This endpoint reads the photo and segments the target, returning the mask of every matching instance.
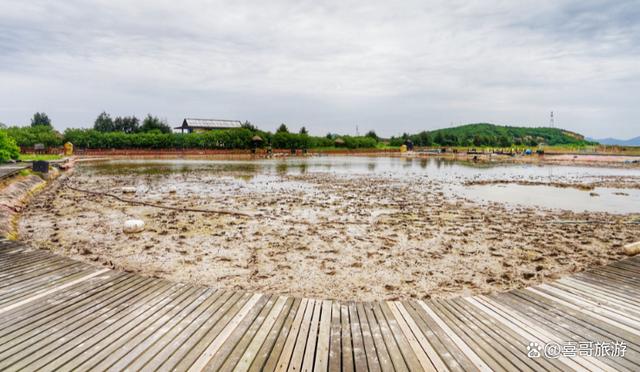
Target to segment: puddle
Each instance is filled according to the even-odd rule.
[[[571,188],[564,188],[551,186],[537,185],[502,184],[498,185],[478,185],[462,187],[453,187],[452,190],[459,195],[480,202],[496,202],[529,207],[541,207],[551,209],[569,210],[575,212],[605,212],[618,214],[633,213],[640,213],[640,190],[634,189],[606,188],[598,188],[588,191]]]

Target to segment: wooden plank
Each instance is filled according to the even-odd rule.
[[[637,296],[630,296],[627,292],[614,289],[601,284],[597,285],[589,280],[580,280],[573,278],[565,278],[558,281],[564,284],[569,285],[582,291],[583,293],[593,291],[605,297],[609,301],[614,301],[625,306],[628,306],[637,311],[640,311],[640,306],[637,302]]]
[[[363,311],[369,327],[372,340],[375,348],[377,360],[379,364],[379,368],[383,371],[393,371],[394,369],[392,361],[383,338],[381,330],[370,303],[361,303],[360,305]]]
[[[640,345],[640,337],[620,329],[610,324],[598,320],[585,313],[558,303],[546,297],[538,295],[532,292],[524,290],[513,291],[513,295],[525,299],[530,302],[534,302],[539,306],[543,306],[548,311],[565,318],[570,319],[595,332],[603,335],[609,339],[620,339],[632,345]]]
[[[374,311],[381,325],[386,344],[394,361],[394,367],[399,371],[407,370],[413,371],[422,369],[420,362],[408,340],[403,334],[398,322],[384,302],[376,302],[374,305]]]
[[[316,352],[316,357],[313,368],[318,371],[328,371],[329,359],[331,335],[332,327],[331,329],[332,315],[332,302],[328,300],[322,301],[321,314]]]
[[[558,314],[543,306],[536,302],[515,295],[511,293],[503,293],[497,300],[501,303],[512,308],[517,309],[517,311],[533,321],[544,324],[560,339],[567,341],[581,342],[582,341],[603,341],[608,342],[615,338],[607,338],[583,326],[573,318],[565,314]],[[636,369],[627,363],[627,359],[638,353],[628,349],[625,354],[625,358],[607,358],[605,357],[597,358],[617,370],[624,369]]]
[[[357,311],[355,302],[349,302],[348,304],[350,325],[352,344],[354,366],[356,371],[363,371],[368,369],[367,357],[366,355],[363,337],[361,329],[361,325]]]
[[[559,371],[565,370],[567,366],[553,359],[539,358],[529,358],[526,354],[526,348],[532,339],[523,337],[521,334],[514,332],[511,328],[506,326],[495,318],[484,312],[480,311],[468,303],[465,299],[458,298],[447,301],[450,306],[458,310],[459,313],[463,313],[471,323],[477,325],[478,332],[483,332],[487,334],[489,339],[496,348],[503,350],[502,355],[508,358],[511,362],[519,365],[518,361],[534,370]],[[522,367],[522,371],[528,368]]]
[[[42,256],[46,258],[31,258],[20,260],[12,260],[6,263],[2,270],[3,276],[6,276],[0,285],[1,289],[12,283],[22,281],[27,278],[37,277],[64,267],[75,265],[76,266],[86,266],[79,262],[63,258],[46,256]]]
[[[448,367],[444,363],[428,341],[424,334],[420,331],[418,326],[413,319],[408,313],[405,307],[399,302],[387,301],[387,305],[403,334],[420,363],[424,371],[447,371]]]
[[[43,306],[41,311],[34,309],[19,317],[8,318],[2,319],[7,325],[0,334],[0,353],[4,351],[10,345],[23,335],[33,331],[37,329],[36,334],[46,334],[51,329],[57,327],[68,319],[83,313],[89,314],[99,308],[103,302],[110,301],[133,291],[137,288],[141,287],[145,281],[143,278],[129,277],[106,289],[99,287],[102,291],[88,292],[85,295],[70,303],[64,302],[45,307]],[[146,281],[149,286],[151,281]]]
[[[114,271],[101,276],[92,278],[84,282],[65,291],[60,291],[50,296],[46,296],[33,302],[27,308],[17,308],[11,311],[8,311],[0,315],[0,339],[7,333],[15,331],[15,329],[22,329],[39,320],[46,315],[56,311],[68,311],[76,304],[83,301],[92,296],[100,296],[104,293],[110,292],[122,285],[123,282],[142,280],[142,278],[125,275]]]
[[[510,359],[511,355],[508,353],[503,354],[499,346],[491,339],[477,329],[464,315],[460,314],[454,309],[447,306],[447,301],[441,301],[435,300],[430,302],[430,308],[454,334],[458,337],[492,370],[534,370],[523,364],[515,357],[512,363]]]
[[[628,325],[621,319],[602,309],[591,307],[587,308],[577,305],[571,301],[557,295],[556,293],[552,294],[546,291],[542,288],[538,287],[539,288],[527,288],[526,290],[530,291],[544,297],[546,297],[552,300],[575,310],[583,312],[599,320],[610,324],[635,335],[640,335],[640,330]]]
[[[386,319],[380,307],[379,303],[365,303],[365,309],[370,320],[370,324],[373,323],[371,319],[375,318],[376,327],[372,330],[374,334],[374,340],[379,339],[382,341],[379,348],[376,343],[376,348],[379,350],[383,349],[387,351],[386,358],[389,358],[392,367],[391,369],[395,371],[408,371],[403,356],[389,327]],[[384,358],[379,355],[380,361]],[[416,362],[416,367],[420,366]]]
[[[275,303],[276,296],[270,295],[263,295],[248,312],[244,318],[236,327],[230,335],[224,342],[216,353],[212,355],[209,362],[205,366],[204,370],[233,370],[235,366],[258,330],[268,313]]]
[[[23,322],[17,322],[16,327],[12,333],[5,334],[0,342],[0,360],[3,356],[13,355],[17,352],[26,348],[34,344],[39,343],[52,333],[56,331],[73,325],[79,321],[83,320],[89,315],[96,313],[96,308],[99,311],[101,305],[104,303],[117,305],[118,301],[126,296],[130,296],[136,293],[129,288],[114,290],[114,293],[103,292],[98,296],[90,297],[88,301],[76,306],[70,306],[71,311],[66,313],[49,313],[39,319],[33,323],[27,325]],[[146,282],[150,285],[151,281]]]
[[[443,330],[447,337],[453,341],[456,345],[474,365],[478,370],[486,372],[491,371],[491,369],[465,342],[444,320],[423,301],[417,301],[418,305],[420,305],[426,314]],[[471,345],[475,347],[476,345]]]
[[[298,336],[288,367],[287,371],[299,371],[301,370],[307,343],[307,337],[309,334],[312,327],[311,322],[318,301],[310,298],[301,324]]]
[[[211,341],[215,339],[235,316],[240,312],[252,297],[251,293],[239,293],[222,306],[219,310],[214,313],[206,315],[209,317],[201,328],[197,329],[195,333],[191,335],[187,344],[192,346],[189,348],[178,349],[163,363],[159,369],[164,370],[187,370],[193,366],[198,359],[202,357],[205,352],[211,345]]]
[[[411,317],[417,326],[417,329],[413,329],[414,333],[422,332],[426,337],[443,362],[447,365],[448,368],[455,371],[468,370],[474,370],[473,364],[447,335],[436,325],[434,321],[417,310],[418,305],[410,301],[400,303],[406,310],[407,315]]]
[[[114,317],[107,327],[95,332],[99,328],[93,327],[87,332],[82,333],[76,332],[74,337],[70,337],[68,342],[57,341],[48,346],[55,348],[55,352],[45,358],[41,357],[31,363],[30,368],[38,368],[46,366],[53,369],[66,368],[64,369],[82,370],[91,369],[91,366],[97,364],[125,343],[133,342],[140,332],[151,327],[156,320],[176,308],[182,309],[182,304],[191,297],[197,295],[197,290],[191,287],[181,286],[172,288],[170,293],[163,291],[152,300],[123,316]],[[65,355],[53,356],[58,353]]]
[[[307,372],[313,370],[317,345],[318,333],[321,311],[322,313],[322,303],[320,300],[316,300],[314,311],[311,321],[307,338],[301,371]]]
[[[202,370],[231,334],[233,331],[249,313],[253,307],[264,295],[259,294],[254,294],[233,318],[229,322],[215,339],[210,344],[190,368],[189,371],[198,371]]]
[[[289,367],[291,359],[301,327],[303,327],[303,318],[307,312],[307,308],[310,300],[306,299],[303,299],[300,304],[297,310],[296,315],[290,328],[276,364],[274,366],[268,363],[270,370],[281,371],[286,371]],[[276,367],[272,369],[271,367]]]
[[[283,311],[288,300],[288,298],[280,295],[275,302],[274,305],[266,316],[263,323],[253,339],[251,341],[238,363],[234,368],[235,371],[248,371],[258,354],[260,349],[266,340],[272,329]]]
[[[597,305],[603,303],[626,316],[632,317],[636,320],[640,320],[640,304],[636,302],[627,302],[626,299],[621,296],[617,296],[602,290],[583,285],[581,283],[567,282],[558,282],[554,283],[550,283],[549,285],[560,290],[569,292],[573,295],[583,298],[589,302]]]
[[[328,371],[341,371],[341,315],[340,304],[334,301],[331,306],[330,337]]]
[[[345,371],[352,372],[354,369],[353,348],[351,334],[351,323],[349,315],[349,309],[347,305],[341,303],[340,307],[341,319],[341,354],[342,370]]]
[[[239,292],[223,292],[210,304],[199,311],[189,318],[187,324],[183,324],[177,331],[173,331],[150,349],[146,350],[144,354],[139,356],[128,365],[128,368],[132,370],[170,370],[185,357],[190,350],[195,347],[204,336],[230,308],[243,298],[243,294]],[[182,345],[195,345],[188,348]]]
[[[92,334],[99,331],[107,324],[105,320],[117,315],[131,311],[137,307],[135,302],[129,302],[134,294],[138,296],[136,298],[158,295],[157,290],[167,286],[149,281],[149,287],[143,287],[141,293],[130,293],[125,297],[119,297],[114,306],[104,307],[97,310],[84,311],[76,316],[71,318],[66,318],[51,331],[45,333],[42,329],[46,329],[47,325],[32,330],[12,342],[11,357],[7,358],[0,357],[1,361],[0,368],[11,365],[24,359],[25,356],[32,354],[35,349],[42,353],[45,348],[50,347],[53,343],[70,340],[74,342],[82,342],[81,334],[88,338]]]
[[[98,270],[73,280],[67,282],[39,292],[19,301],[6,306],[0,308],[0,314],[11,310],[18,307],[26,305],[43,297],[48,296],[56,292],[61,291],[80,283],[102,274],[108,271],[108,269],[101,269],[103,270]]]
[[[577,304],[586,308],[595,308],[607,311],[614,318],[622,319],[632,327],[640,329],[640,314],[634,311],[627,306],[623,305],[622,306],[618,305],[614,302],[607,301],[604,297],[598,295],[593,290],[586,293],[576,293],[576,289],[560,285],[560,284],[553,283],[551,284],[545,284],[544,287],[539,286],[539,290],[545,290],[549,293],[552,293],[565,299],[570,302]]]
[[[7,286],[0,291],[0,306],[6,304],[11,303],[12,299],[23,297],[64,280],[80,273],[93,271],[92,269],[87,271],[85,265],[67,265],[55,268],[48,272],[42,275],[33,274],[23,280],[8,284]]]
[[[370,326],[367,319],[362,303],[356,303],[356,308],[360,324],[360,328],[362,332],[362,337],[368,365],[370,371],[380,371],[381,369],[380,361],[378,357],[376,347],[373,338]]]
[[[270,371],[275,370],[282,356],[283,349],[285,348],[287,339],[289,338],[298,315],[301,317],[304,312],[304,308],[300,313],[300,307],[307,304],[300,299],[295,299],[285,318],[282,322],[281,328],[277,322],[264,345],[261,349],[259,355],[252,364],[250,371],[254,372],[263,370]],[[287,364],[284,368],[288,367],[288,359]],[[264,359],[264,365],[262,361]]]
[[[108,356],[99,364],[92,365],[89,369],[98,370],[123,370],[127,368],[130,370],[138,370],[142,369],[152,356],[157,355],[162,349],[201,314],[219,299],[223,295],[223,291],[207,290],[200,289],[197,293],[197,297],[188,306],[181,310],[178,306],[174,307],[172,311],[153,326],[146,329],[142,332],[138,334],[137,339],[127,340],[126,344],[121,346],[116,350],[111,351]]]
[[[473,298],[467,298],[466,300],[480,310],[485,312],[489,315],[502,322],[513,330],[532,342],[536,342],[542,346],[551,341],[555,341],[555,337],[547,332],[541,331],[534,325],[529,322],[525,321],[524,322],[512,313],[495,306],[491,302],[485,301],[484,296],[478,296]],[[586,368],[582,365],[590,363],[579,363],[572,359],[565,357],[560,357],[556,359],[567,366],[564,368],[570,368],[574,370],[582,370]]]

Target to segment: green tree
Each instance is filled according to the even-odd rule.
[[[286,124],[283,123],[277,128],[276,133],[289,133],[289,131],[286,125]]]
[[[51,121],[47,114],[43,112],[36,112],[33,116],[31,120],[31,126],[34,127],[41,126],[52,127]]]
[[[113,120],[108,113],[107,113],[103,111],[95,120],[93,129],[97,131],[104,132],[113,132],[115,129]]]
[[[512,145],[511,140],[507,135],[501,135],[498,139],[498,145],[501,147],[509,147]]]
[[[9,137],[6,130],[0,130],[0,162],[6,162],[12,159],[18,159],[20,151],[20,149],[17,145],[15,140],[13,138]]]
[[[299,134],[304,135],[308,135],[308,132],[305,126],[302,126],[299,132]]]
[[[114,121],[114,131],[117,131],[125,133],[136,133],[139,129],[139,119],[134,116],[128,117],[117,117]]]
[[[371,138],[378,142],[379,138],[375,131],[371,130],[365,134],[365,137]]]
[[[249,130],[253,132],[259,131],[258,130],[258,128],[250,122],[248,121],[244,121],[246,122],[242,123],[241,127]]]
[[[144,119],[142,124],[139,129],[140,132],[146,132],[157,131],[161,133],[170,133],[172,132],[171,128],[165,120],[162,120],[157,117],[148,114],[146,118]]]

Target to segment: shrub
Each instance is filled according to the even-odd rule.
[[[18,159],[20,152],[20,150],[16,143],[16,141],[8,135],[6,130],[0,130],[0,162],[6,162],[12,159]]]
[[[7,135],[15,140],[16,144],[21,147],[32,147],[36,144],[42,144],[48,147],[57,147],[63,145],[63,139],[60,133],[47,126],[23,127],[14,127],[6,128]]]

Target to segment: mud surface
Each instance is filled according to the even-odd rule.
[[[95,191],[106,191],[138,200],[174,206],[235,210],[257,214],[252,218],[176,211],[130,204],[107,197],[77,192],[65,187],[49,188],[32,201],[20,220],[19,229],[22,238],[44,248],[79,259],[147,275],[223,288],[347,300],[367,300],[448,297],[519,288],[546,281],[623,258],[622,245],[638,240],[640,214],[579,213],[491,203],[479,204],[447,192],[451,180],[408,171],[400,176],[392,172],[320,172],[257,171],[249,165],[235,165],[212,170],[187,168],[182,169],[146,168],[142,171],[131,168],[98,172],[88,166],[81,166],[66,182],[75,187]],[[122,233],[123,222],[129,218],[143,219],[147,225],[144,232],[131,235]],[[582,183],[578,175],[554,177],[554,181],[563,184]],[[628,177],[615,181],[632,188],[638,187],[640,178]],[[136,194],[122,194],[123,187],[136,187]],[[463,177],[456,181],[461,185],[475,178]]]

